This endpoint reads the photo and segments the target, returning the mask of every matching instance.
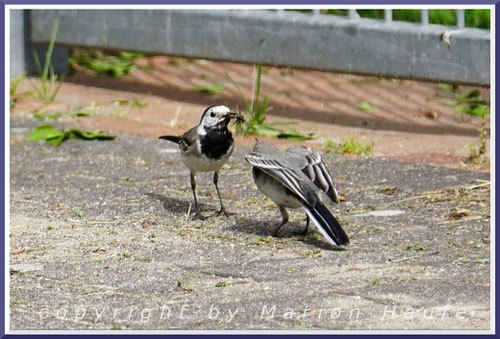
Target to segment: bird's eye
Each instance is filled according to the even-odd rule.
[[[211,112],[210,115],[211,117],[215,117],[215,113],[213,112]]]

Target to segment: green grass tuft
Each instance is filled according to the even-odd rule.
[[[127,76],[132,70],[136,69],[135,60],[144,56],[145,55],[139,53],[125,52],[123,51],[118,53],[118,55],[105,55],[102,51],[96,50],[77,50],[73,56],[72,55],[69,61],[71,65],[81,65],[99,74],[107,75],[113,77],[120,77]]]
[[[358,142],[352,137],[347,137],[343,143],[337,143],[331,140],[328,140],[323,143],[323,145],[327,150],[327,151],[339,154],[343,154],[359,156],[367,156],[372,154],[374,145],[374,142],[367,144],[363,144]]]
[[[246,107],[245,111],[247,118],[245,123],[237,125],[237,133],[247,136],[252,135],[286,139],[291,140],[301,141],[313,139],[313,133],[305,134],[293,129],[284,130],[276,126],[281,125],[286,125],[293,124],[293,122],[288,122],[280,123],[276,122],[272,123],[266,123],[266,115],[270,109],[269,104],[269,96],[266,96],[261,100],[261,87],[262,67],[259,63],[257,67],[257,73],[253,100],[249,101],[243,94],[239,86],[231,79],[230,79],[240,92]]]
[[[489,103],[481,97],[481,93],[479,89],[473,89],[469,91],[464,93],[456,93],[456,99],[455,110],[457,113],[477,116],[481,117],[490,116],[490,110]]]
[[[54,100],[59,90],[62,85],[62,81],[57,82],[58,78],[54,71],[51,61],[54,46],[59,24],[59,20],[55,19],[51,34],[51,38],[49,44],[45,57],[44,65],[42,69],[37,51],[33,49],[33,56],[34,60],[37,70],[40,75],[40,86],[34,85],[37,92],[38,97],[45,100],[52,101]]]

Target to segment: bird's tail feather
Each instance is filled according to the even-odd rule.
[[[179,144],[181,137],[179,136],[174,136],[164,135],[166,136],[161,136],[158,138],[166,140]]]
[[[304,206],[306,212],[311,218],[315,223],[320,231],[329,241],[338,246],[349,245],[349,240],[347,235],[339,223],[326,207],[322,203],[318,201],[314,207]]]

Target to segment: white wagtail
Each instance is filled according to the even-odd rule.
[[[279,229],[288,222],[289,218],[285,208],[297,208],[302,207],[306,210],[307,222],[306,233],[309,223],[310,216],[321,233],[334,245],[340,246],[349,244],[349,239],[339,223],[321,201],[320,190],[324,191],[334,202],[339,202],[338,194],[334,183],[320,155],[312,149],[301,146],[292,147],[283,152],[277,149],[272,143],[257,141],[252,153],[244,157],[253,167],[253,175],[256,185],[261,192],[272,200],[279,208],[283,221],[274,232],[275,236]]]
[[[231,112],[228,107],[221,105],[215,105],[207,108],[202,115],[199,125],[192,128],[181,136],[161,136],[160,139],[168,140],[177,143],[180,149],[181,161],[190,169],[191,187],[194,198],[196,217],[203,219],[199,210],[195,189],[196,188],[195,177],[195,172],[214,172],[213,180],[220,202],[220,209],[216,215],[223,214],[227,216],[222,200],[218,186],[218,171],[226,162],[230,156],[234,148],[234,141],[231,133],[227,127],[232,118],[242,122],[244,119],[240,114]]]

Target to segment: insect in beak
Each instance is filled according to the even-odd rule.
[[[237,123],[241,123],[245,122],[245,119],[243,115],[239,113],[233,112],[231,112],[227,115],[231,118],[236,120],[234,121]]]

